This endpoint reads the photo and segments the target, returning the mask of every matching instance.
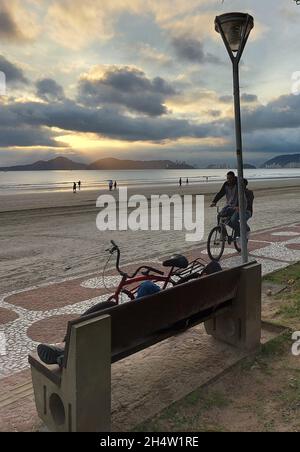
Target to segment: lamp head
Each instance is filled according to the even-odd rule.
[[[252,16],[248,14],[235,12],[233,13],[227,13],[216,17],[215,24],[215,28],[217,32],[222,34],[224,40],[224,37],[232,52],[235,53],[239,51],[244,45],[248,38],[251,31],[254,26],[254,20]]]

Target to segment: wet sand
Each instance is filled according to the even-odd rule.
[[[0,212],[9,212],[23,210],[69,207],[94,207],[96,203],[97,197],[103,194],[111,194],[117,198],[119,190],[110,192],[108,189],[94,190],[87,190],[83,189],[74,195],[71,188],[70,191],[44,191],[33,193],[22,193],[21,191],[17,194],[0,194]],[[214,195],[220,188],[222,184],[219,180],[218,182],[212,182],[186,185],[184,183],[181,189],[178,185],[163,184],[161,185],[151,185],[128,187],[128,195],[137,194],[142,194],[149,198],[153,195],[162,194],[172,195],[176,193],[185,194],[195,194]],[[289,179],[265,180],[256,180],[250,181],[249,187],[256,191],[268,189],[275,189],[279,190],[294,187],[296,191],[300,184],[300,178]]]

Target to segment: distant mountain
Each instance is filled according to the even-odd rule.
[[[281,155],[269,160],[262,165],[262,168],[300,168],[300,152],[299,154],[285,155]]]
[[[127,160],[121,160],[113,158],[108,158],[99,160],[89,165],[76,162],[64,157],[58,157],[48,161],[39,161],[32,164],[15,166],[3,168],[0,168],[0,171],[38,171],[61,170],[114,170],[157,169],[194,169],[194,167],[184,162],[174,162],[167,160],[141,161]]]
[[[256,165],[255,167],[254,165],[245,163],[244,166],[243,164],[244,169],[256,169]]]
[[[167,160],[140,161],[128,160],[122,160],[114,158],[105,158],[97,161],[89,165],[88,165],[87,169],[92,170],[134,170],[157,169],[194,169],[194,167],[184,162],[174,162]]]
[[[78,163],[64,157],[58,157],[48,161],[39,161],[32,164],[15,166],[4,168],[0,168],[0,171],[37,171],[60,170],[82,170],[86,169],[86,164]]]

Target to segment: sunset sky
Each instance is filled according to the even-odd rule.
[[[231,11],[248,12],[254,16],[255,26],[245,50],[241,65],[241,82],[245,159],[249,163],[261,163],[275,155],[300,152],[300,97],[292,94],[292,74],[300,69],[300,7],[292,0],[223,0],[163,0],[0,0],[0,70],[6,74],[7,82],[6,96],[0,95],[0,166],[26,163],[62,155],[81,161],[90,161],[105,157],[182,160],[199,165],[217,162],[234,162],[234,139],[231,65],[221,38],[214,30],[214,20],[216,15]]]

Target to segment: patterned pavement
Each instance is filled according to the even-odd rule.
[[[104,277],[100,274],[91,274],[84,277],[70,279],[37,287],[33,287],[26,290],[0,295],[0,335],[4,333],[6,340],[6,354],[0,357],[0,379],[4,379],[17,373],[28,369],[27,358],[28,353],[36,348],[37,344],[41,342],[54,343],[62,341],[68,321],[74,318],[96,303],[106,300],[118,283],[119,277],[111,268]],[[300,260],[300,224],[296,223],[253,233],[249,245],[250,254],[252,259],[262,263],[263,273],[266,274],[285,267],[292,263]],[[240,257],[231,246],[225,250],[222,266],[226,268],[240,264]],[[208,259],[204,244],[203,247],[187,251],[185,255],[190,259],[201,257],[206,260]],[[142,263],[160,268],[159,264],[162,259],[154,260]],[[139,263],[124,266],[125,271],[131,272]]]

